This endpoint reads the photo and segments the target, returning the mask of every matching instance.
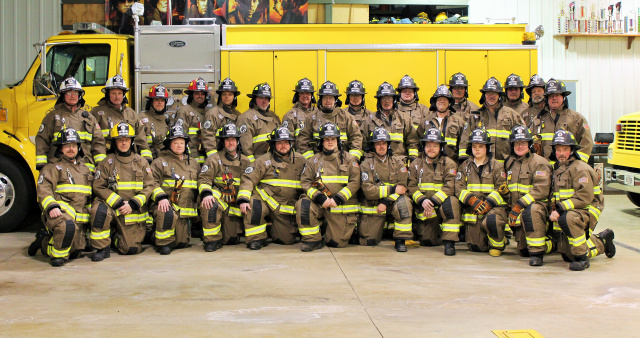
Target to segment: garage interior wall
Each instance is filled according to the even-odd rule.
[[[561,0],[469,0],[470,23],[487,23],[487,18],[516,18],[515,23],[529,23],[531,31],[539,25],[543,25],[545,32],[544,37],[538,41],[538,70],[545,81],[552,77],[563,80],[576,81],[577,90],[570,95],[576,95],[576,107],[570,107],[587,117],[592,133],[601,132],[614,132],[617,119],[624,115],[640,110],[640,96],[636,96],[635,92],[640,86],[640,39],[636,39],[627,50],[627,37],[573,37],[567,50],[564,37],[554,37],[557,29],[557,17],[560,11]],[[600,1],[588,0],[585,3],[590,13],[592,3],[596,4],[596,10],[600,5]],[[623,8],[623,13],[627,13],[631,8]],[[528,85],[529,79],[522,79]],[[567,6],[570,1],[563,1]]]
[[[8,85],[21,81],[37,54],[33,44],[43,41],[50,36],[57,34],[61,31],[61,2],[57,0],[0,0],[0,88],[4,88]]]

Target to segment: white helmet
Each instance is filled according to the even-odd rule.
[[[125,81],[121,75],[118,74],[108,80],[104,88],[100,89],[103,93],[107,93],[108,90],[113,89],[120,89],[124,91],[124,93],[126,93],[130,90],[126,86],[126,85]]]
[[[63,93],[69,91],[75,91],[79,92],[79,97],[82,97],[85,93],[85,92],[79,82],[73,77],[68,77],[60,84],[59,93]]]

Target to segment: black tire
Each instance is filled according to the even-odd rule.
[[[1,191],[0,204],[0,233],[12,231],[22,224],[25,218],[28,214],[31,203],[35,195],[35,189],[30,181],[32,180],[26,169],[10,157],[0,154],[0,187]]]
[[[631,192],[627,192],[627,196],[632,203],[637,207],[640,207],[640,194],[638,193]]]

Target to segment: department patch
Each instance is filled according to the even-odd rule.
[[[113,159],[108,159],[108,161],[106,161],[110,164],[113,164]]]
[[[457,171],[456,169],[450,169],[450,174],[455,175],[456,175]]]
[[[63,169],[62,166],[58,165],[56,165],[56,169],[58,170],[62,170]]]
[[[246,124],[243,124],[243,125],[239,127],[239,132],[241,133],[245,133],[247,131],[247,127]]]
[[[271,160],[266,160],[265,162],[265,166],[270,166],[271,164]]]
[[[98,111],[97,114],[100,115],[104,115],[105,114],[104,111]]]
[[[462,178],[462,172],[458,172],[456,176],[456,180],[461,180]]]
[[[44,130],[45,126],[44,124],[41,124],[39,128],[38,133],[42,132]]]
[[[204,126],[204,129],[209,129],[211,126],[211,122],[212,121],[209,120],[205,121],[203,128]]]
[[[581,178],[579,179],[579,183],[588,183],[588,178],[586,177]]]
[[[194,113],[193,112],[189,112],[190,116],[194,116]]]
[[[253,172],[254,168],[250,166],[251,167],[247,167],[244,172],[244,173],[249,174]]]
[[[221,114],[220,114],[217,116],[221,119],[224,119],[224,116]]]
[[[253,118],[254,120],[258,120],[258,116],[256,115],[254,115]]]
[[[40,175],[38,180],[37,182],[38,184],[42,184],[44,179],[44,176],[42,175]]]
[[[168,164],[166,162],[162,162],[162,165],[166,167],[168,167]]]
[[[201,169],[201,173],[203,173],[207,172],[209,168],[208,165],[205,164]]]
[[[548,174],[544,171],[536,171],[536,176],[540,176],[544,177]]]
[[[300,129],[304,129],[304,122],[301,122],[300,125]]]
[[[95,181],[96,180],[100,178],[101,171],[100,170],[96,170],[94,177]]]
[[[368,173],[364,172],[362,172],[361,176],[361,180],[364,181],[368,181],[369,177]]]

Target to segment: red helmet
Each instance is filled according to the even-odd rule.
[[[159,84],[151,87],[148,94],[147,98],[151,99],[156,98],[168,99],[169,95],[168,91],[166,89],[163,85]]]
[[[189,84],[188,88],[185,92],[188,94],[198,91],[204,92],[208,92],[207,85],[206,81],[202,78],[197,78],[199,79],[194,80]]]

